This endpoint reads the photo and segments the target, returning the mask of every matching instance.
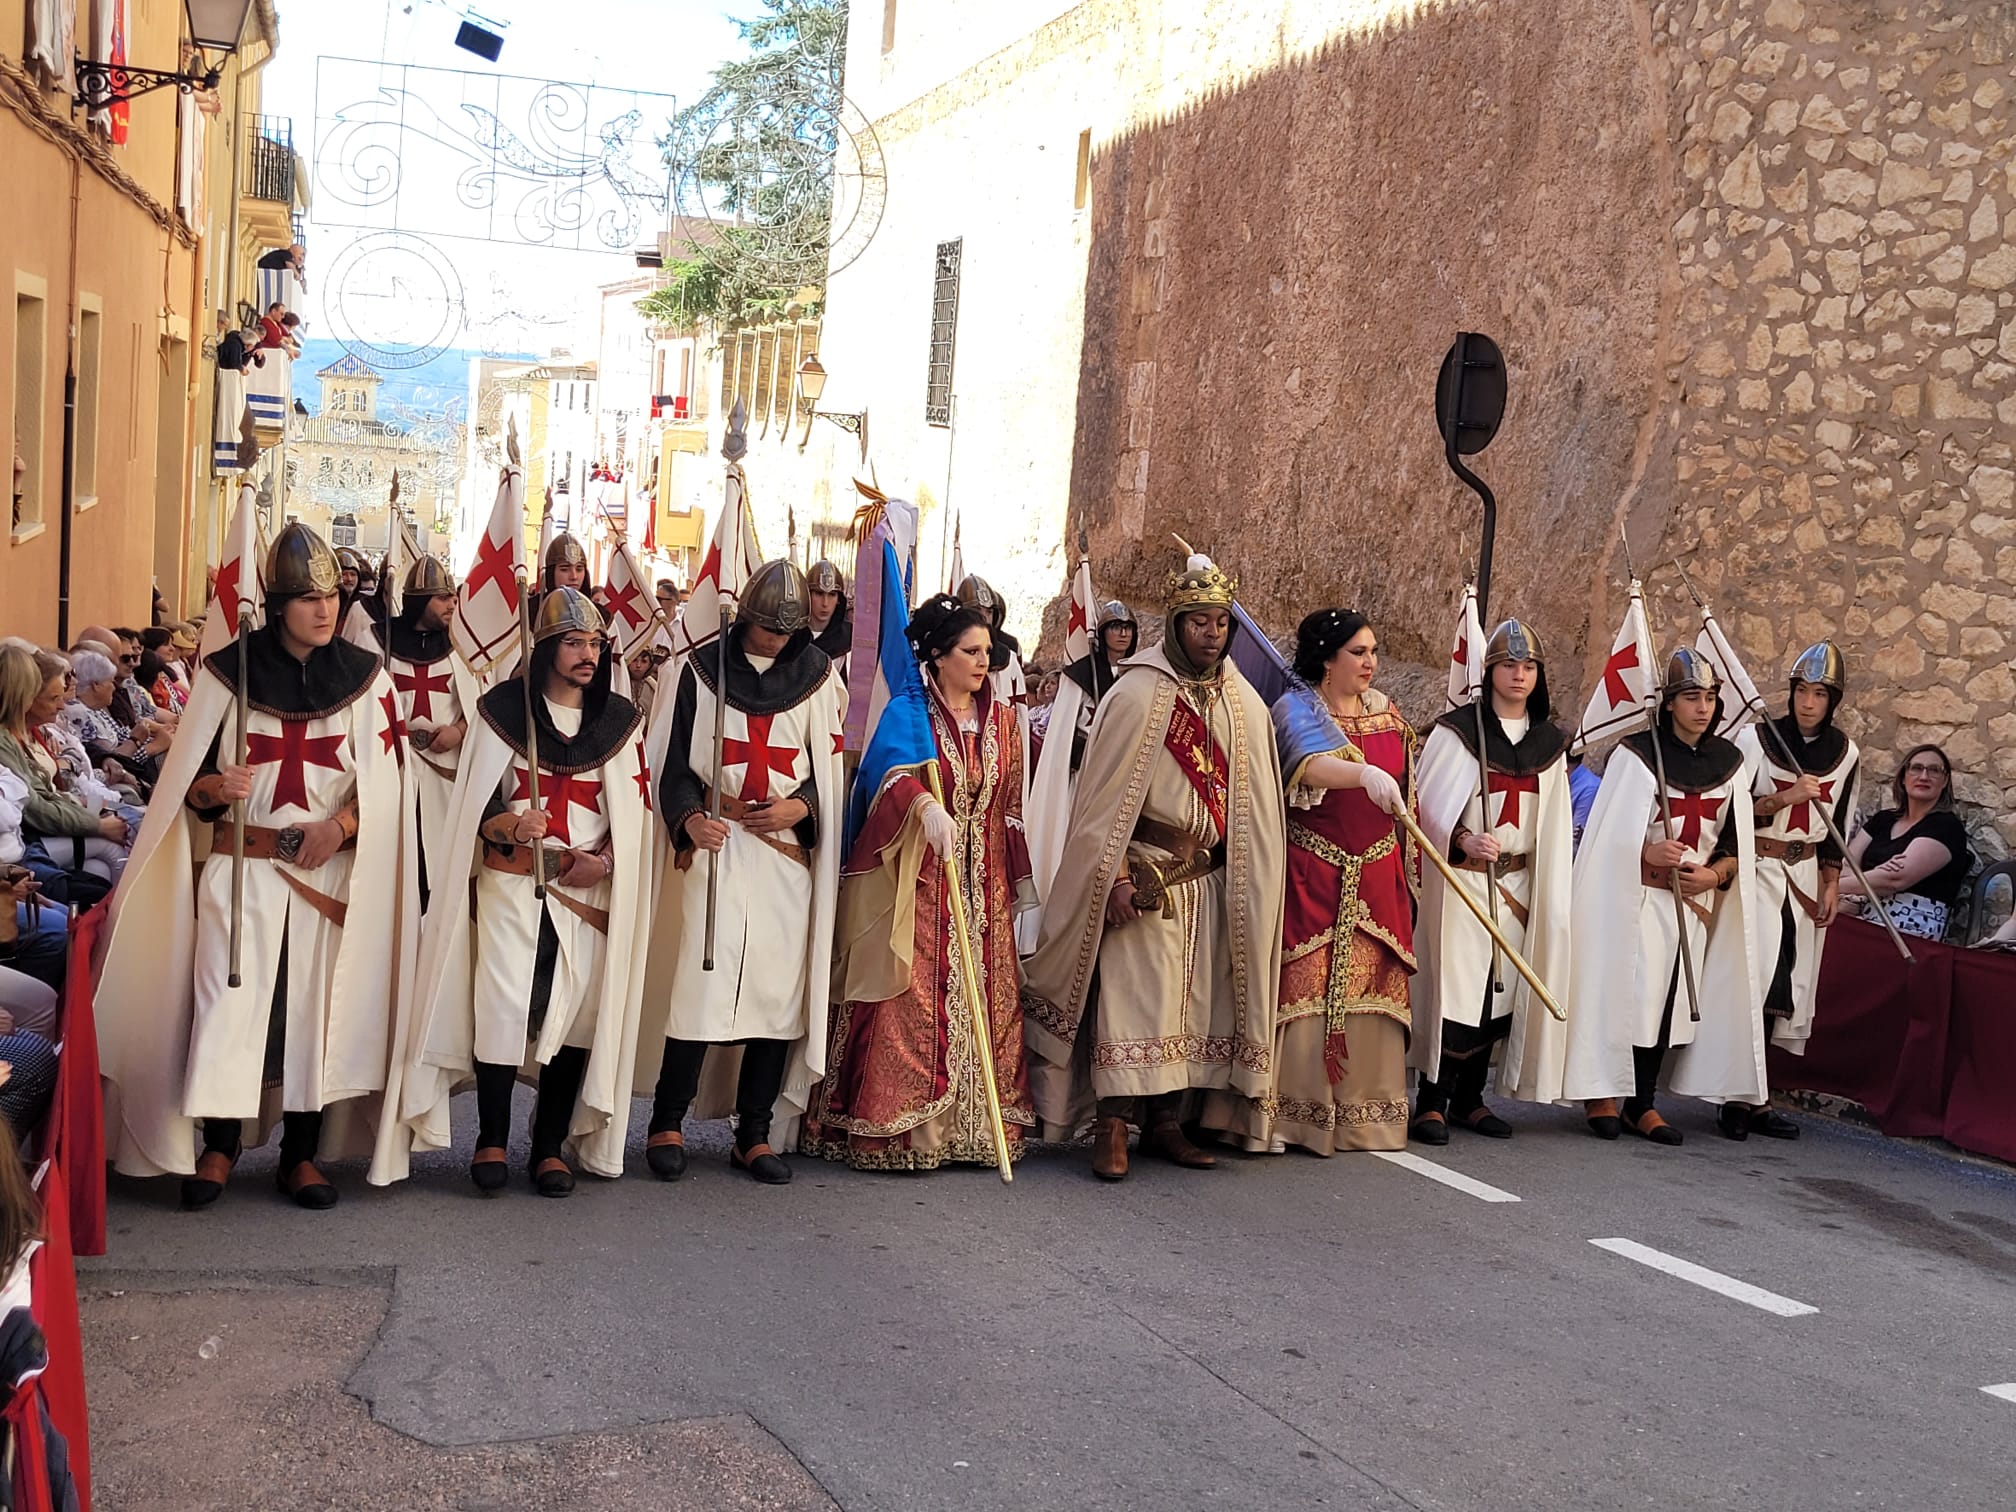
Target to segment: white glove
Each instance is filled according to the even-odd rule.
[[[955,823],[942,804],[935,799],[926,799],[923,804],[921,822],[925,839],[942,862],[951,854],[955,836]]]
[[[1400,786],[1393,776],[1380,767],[1368,763],[1363,766],[1361,790],[1380,810],[1396,816],[1403,811],[1404,797]]]

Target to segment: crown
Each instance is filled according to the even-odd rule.
[[[1194,553],[1189,559],[1184,569],[1169,575],[1166,590],[1168,612],[1173,615],[1190,610],[1212,608],[1231,609],[1236,596],[1238,580],[1226,573],[1206,556]]]

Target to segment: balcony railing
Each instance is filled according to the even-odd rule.
[[[290,119],[265,116],[251,116],[246,119],[246,156],[243,172],[243,192],[246,197],[292,206],[295,196],[295,157],[292,141]]]

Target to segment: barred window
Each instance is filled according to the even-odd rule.
[[[927,377],[926,423],[934,426],[949,427],[952,419],[953,370],[963,238],[938,244],[936,252],[930,347]]]

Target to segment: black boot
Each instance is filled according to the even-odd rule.
[[[1424,1070],[1419,1077],[1415,1113],[1408,1132],[1409,1140],[1432,1147],[1445,1146],[1449,1143],[1447,1082],[1431,1076]]]
[[[493,1196],[508,1183],[508,1140],[512,1099],[516,1076],[516,1067],[479,1061],[475,1063],[478,1118],[476,1145],[469,1170],[472,1183],[486,1197]]]
[[[533,1121],[530,1162],[532,1184],[539,1195],[557,1198],[569,1196],[575,1188],[575,1176],[561,1154],[587,1065],[587,1050],[583,1047],[562,1047],[540,1071]]]
[[[759,1184],[786,1185],[792,1180],[789,1165],[770,1147],[769,1140],[774,1104],[781,1089],[789,1048],[788,1042],[773,1040],[751,1040],[744,1045],[737,1100],[737,1133],[732,1162],[748,1172]]]
[[[182,1180],[180,1196],[182,1209],[192,1211],[201,1210],[215,1203],[221,1195],[241,1150],[241,1123],[234,1119],[207,1119],[203,1121],[204,1148],[197,1162],[195,1174]]]
[[[317,1112],[288,1112],[284,1114],[279,1164],[276,1170],[276,1188],[300,1207],[311,1210],[326,1210],[336,1205],[339,1195],[336,1188],[323,1177],[314,1162],[321,1135],[323,1115]]]
[[[1451,1104],[1451,1120],[1478,1134],[1495,1139],[1510,1139],[1513,1135],[1512,1127],[1484,1104],[1482,1095],[1489,1076],[1491,1047],[1487,1044],[1476,1049],[1458,1064],[1456,1092]]]
[[[688,1159],[683,1140],[683,1120],[696,1093],[708,1047],[706,1043],[668,1038],[654,1097],[653,1111],[646,1148],[647,1167],[662,1181],[676,1181],[687,1171]]]
[[[1717,1122],[1718,1131],[1724,1138],[1739,1142],[1746,1141],[1750,1132],[1752,1110],[1748,1105],[1731,1101],[1723,1104],[1718,1113]]]

